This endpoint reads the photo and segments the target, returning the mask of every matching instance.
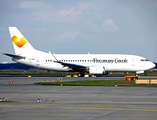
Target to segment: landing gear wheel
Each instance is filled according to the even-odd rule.
[[[78,73],[77,76],[80,77],[84,77],[85,75],[85,73]]]

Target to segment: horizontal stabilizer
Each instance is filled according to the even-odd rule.
[[[25,57],[23,56],[16,55],[5,53],[3,53],[3,54],[16,59],[25,59]]]

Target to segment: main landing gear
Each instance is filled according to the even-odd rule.
[[[78,73],[77,76],[80,77],[84,77],[85,75],[85,73],[83,71],[82,73]]]

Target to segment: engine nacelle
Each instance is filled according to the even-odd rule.
[[[97,66],[93,67],[89,67],[89,74],[105,74],[105,67],[103,66]]]
[[[136,74],[140,74],[144,73],[144,71],[136,71]]]

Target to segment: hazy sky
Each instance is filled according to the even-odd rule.
[[[3,55],[1,53],[14,53],[13,47],[8,28],[10,26],[14,26],[18,28],[25,37],[32,45],[35,48],[46,52],[50,51],[57,54],[72,54],[70,53],[79,54],[86,54],[89,52],[95,54],[130,54],[142,56],[147,58],[152,61],[157,62],[157,0],[35,0],[37,1],[29,0],[0,0],[0,62],[7,61],[12,62],[11,58]]]

